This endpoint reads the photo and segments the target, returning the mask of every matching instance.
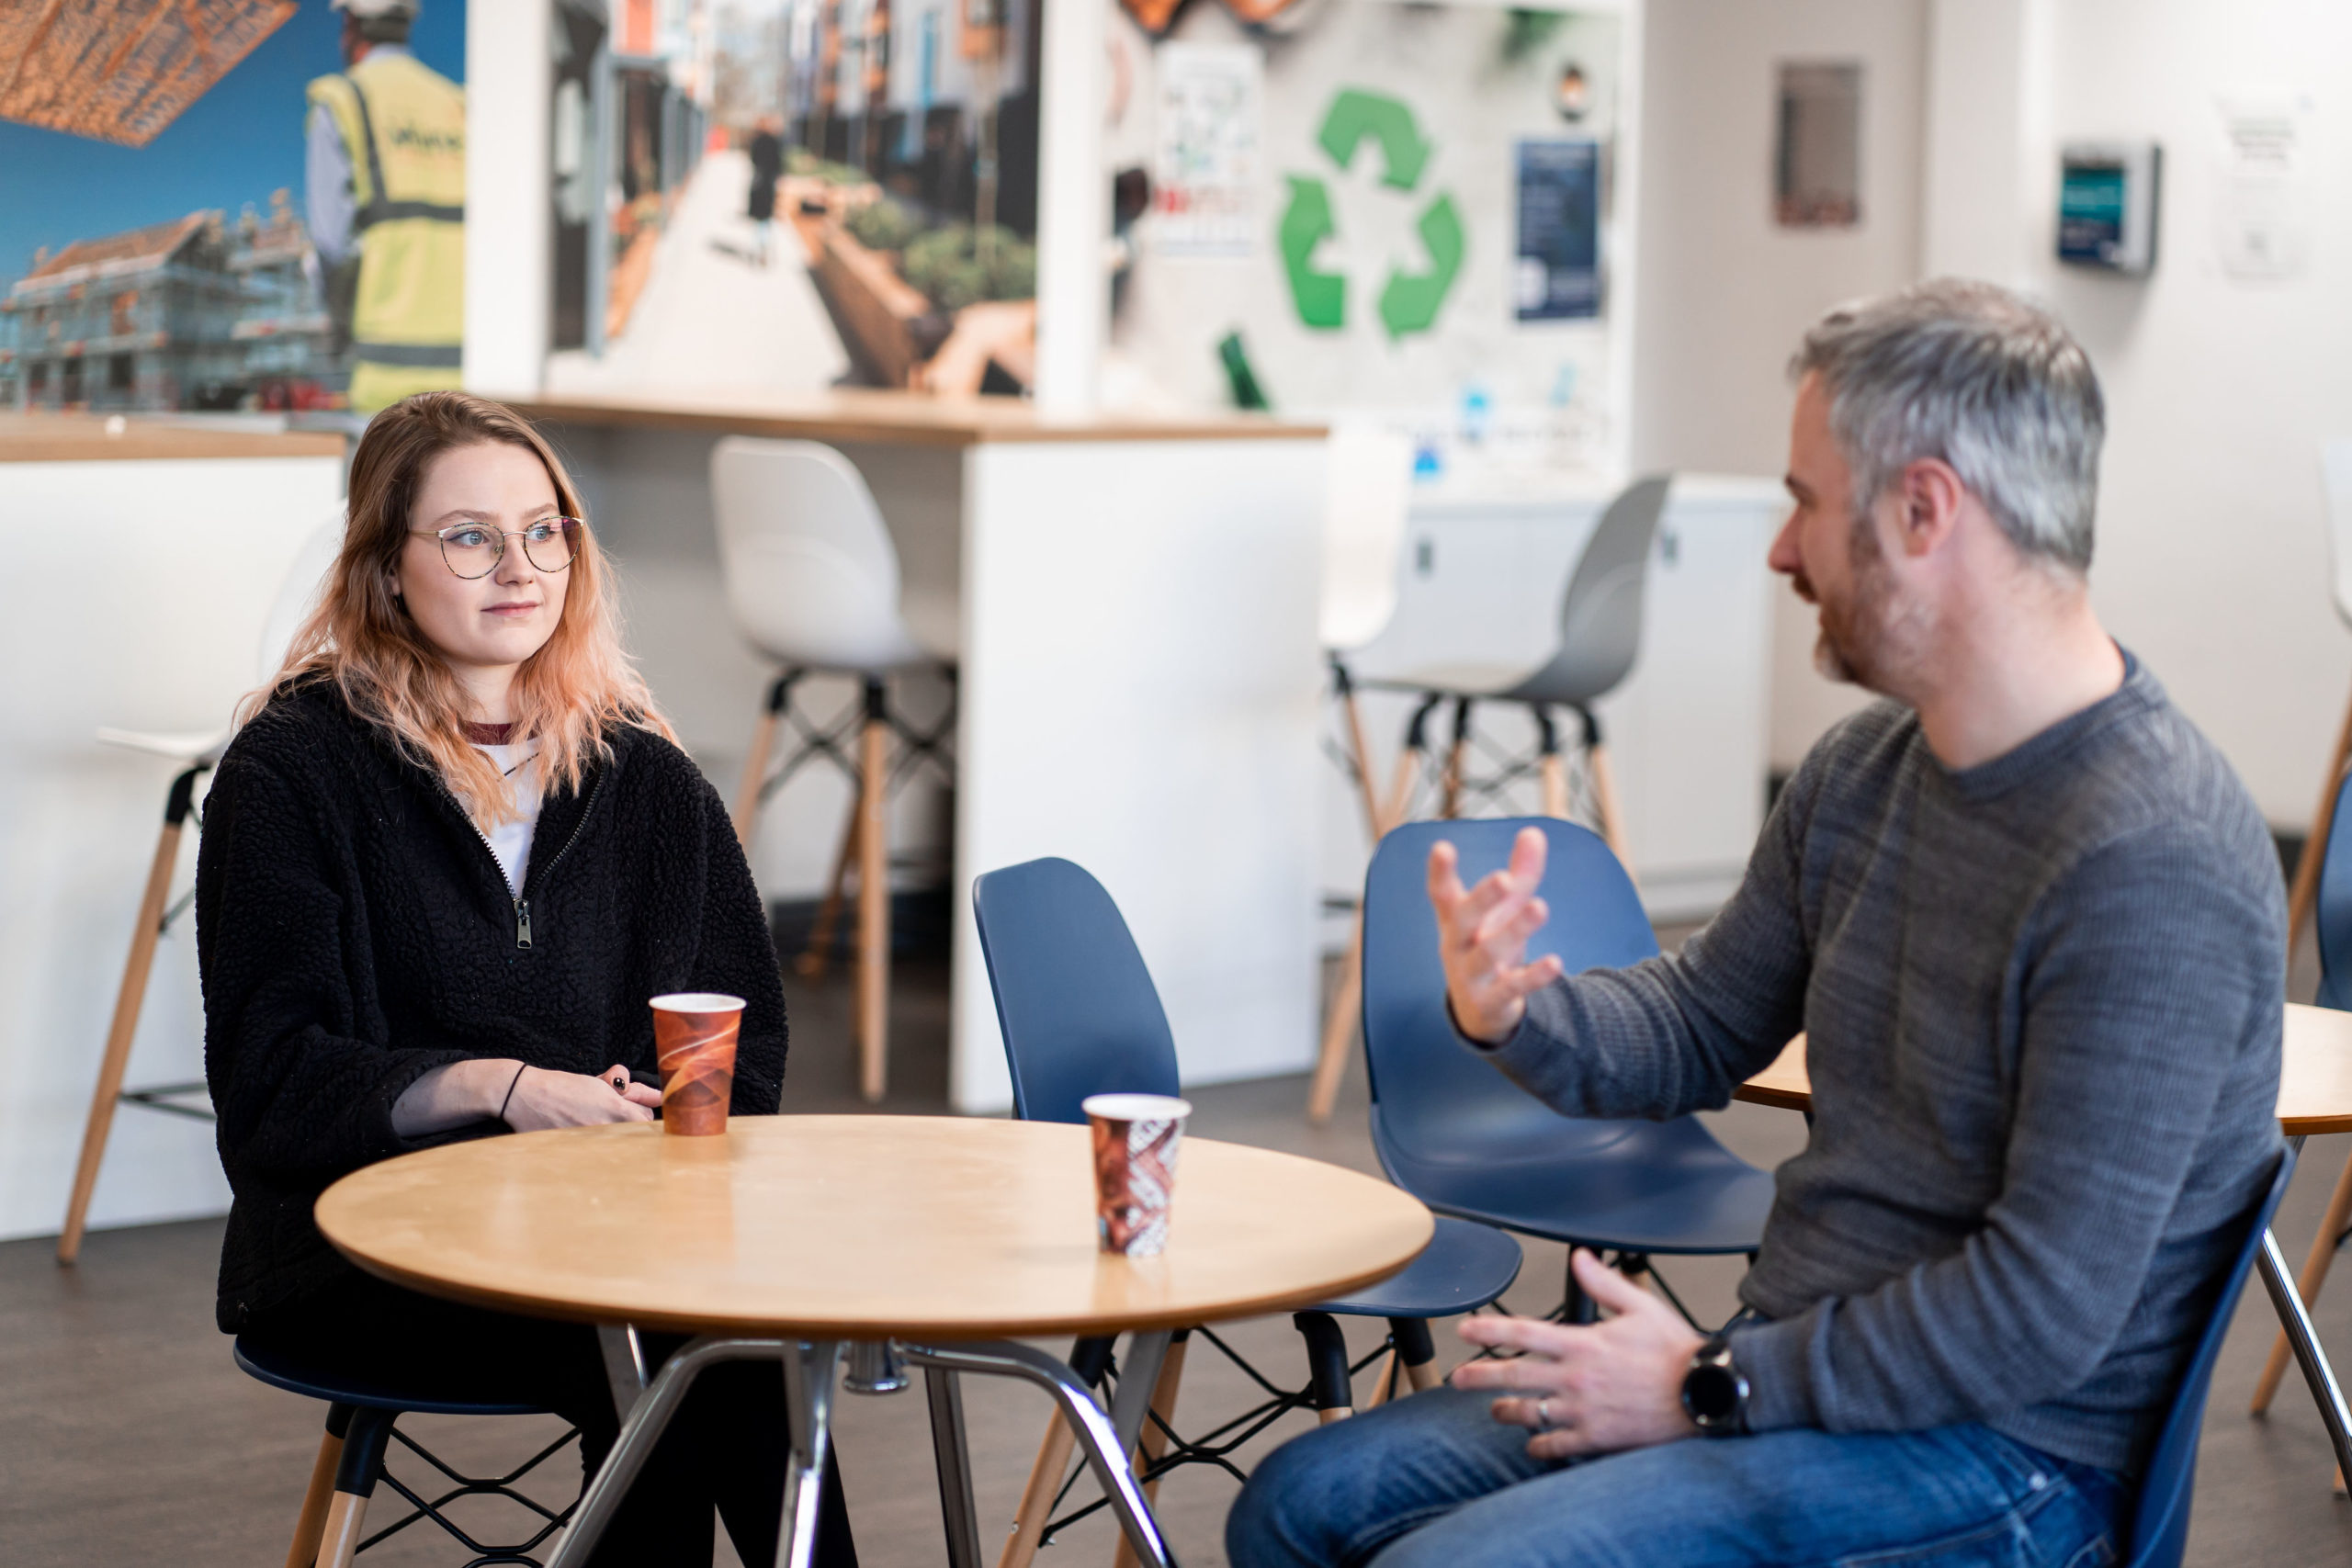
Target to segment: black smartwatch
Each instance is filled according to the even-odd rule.
[[[1746,1433],[1750,1384],[1736,1364],[1728,1337],[1718,1333],[1694,1353],[1682,1383],[1680,1397],[1683,1410],[1703,1435],[1713,1437]]]

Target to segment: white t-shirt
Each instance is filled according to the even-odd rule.
[[[516,814],[487,833],[492,851],[503,869],[512,893],[518,897],[528,867],[530,849],[541,807],[536,741],[518,745],[478,745],[508,776]]]

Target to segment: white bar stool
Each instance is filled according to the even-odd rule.
[[[855,1028],[863,1097],[878,1101],[886,1091],[890,926],[886,803],[891,784],[922,760],[942,766],[953,713],[927,732],[910,728],[888,705],[886,681],[891,672],[926,666],[953,670],[956,651],[953,628],[940,616],[908,613],[897,552],[864,477],[840,452],[817,443],[729,436],[713,447],[710,476],[729,610],[748,642],[781,666],[758,718],[732,816],[747,853],[754,839],[760,805],[811,756],[829,756],[851,774],[858,789],[802,972],[815,973],[854,861],[859,885]],[[854,674],[865,686],[854,758],[844,743],[846,725],[831,732],[796,720],[790,693],[803,675],[817,672]],[[778,727],[791,724],[802,743],[774,773],[767,766]],[[902,748],[897,765],[888,754],[894,733]]]
[[[183,765],[168,790],[163,825],[139,912],[102,1058],[57,1256],[62,1266],[75,1263],[117,1104],[124,1103],[209,1121],[210,1111],[181,1102],[205,1094],[201,1081],[125,1089],[123,1080],[159,939],[185,906],[166,907],[185,823],[193,810],[196,784],[215,764],[234,731],[226,726],[211,731],[163,733],[101,728],[95,734],[98,742],[176,761]],[[345,524],[339,514],[306,540],[274,600],[258,645],[257,684],[275,676],[296,631],[316,606],[320,588],[343,543]]]

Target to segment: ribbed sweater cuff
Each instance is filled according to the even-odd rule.
[[[1813,1404],[1808,1365],[1812,1313],[1786,1320],[1758,1324],[1733,1331],[1729,1337],[1734,1362],[1749,1385],[1747,1427],[1754,1432],[1819,1426],[1818,1414]]]

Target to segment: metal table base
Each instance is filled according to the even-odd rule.
[[[778,1360],[784,1365],[790,1435],[775,1568],[812,1568],[822,1468],[829,1447],[832,1401],[850,1343],[705,1334],[682,1348],[647,1382],[643,1355],[634,1330],[610,1326],[600,1331],[622,1426],[616,1445],[588,1486],[548,1568],[581,1568],[696,1377],[712,1365],[733,1360]],[[1117,1401],[1132,1426],[1114,1421],[1070,1367],[1044,1352],[1011,1340],[938,1346],[892,1343],[887,1351],[924,1371],[951,1568],[983,1568],[957,1381],[962,1374],[1018,1378],[1047,1391],[1069,1423],[1143,1568],[1175,1568],[1174,1561],[1137,1483],[1129,1459],[1143,1416],[1145,1401]],[[1148,1391],[1169,1336],[1155,1332],[1135,1336],[1126,1385]]]

